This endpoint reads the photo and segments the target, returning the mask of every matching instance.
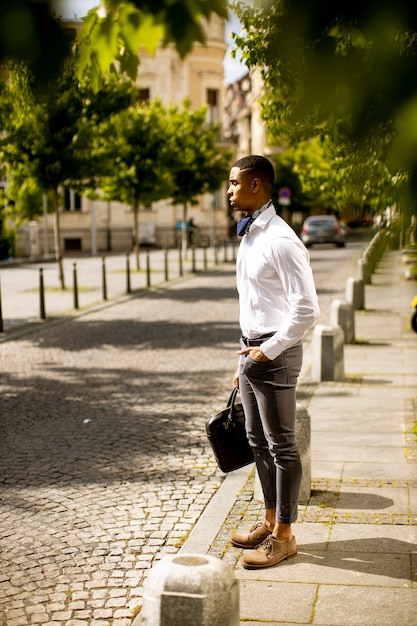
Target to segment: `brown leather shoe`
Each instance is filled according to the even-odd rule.
[[[294,535],[289,542],[283,542],[270,535],[249,554],[242,559],[242,565],[247,569],[253,569],[269,567],[279,564],[281,561],[297,556],[297,545]]]
[[[262,522],[257,522],[251,529],[248,534],[242,534],[236,533],[232,535],[230,541],[234,546],[244,548],[254,548],[260,544],[270,535],[272,531]]]

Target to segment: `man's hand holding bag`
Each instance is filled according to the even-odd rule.
[[[223,472],[227,473],[249,464],[254,461],[252,450],[249,445],[246,433],[245,424],[245,417],[243,407],[241,403],[236,403],[236,398],[238,389],[234,388],[228,400],[226,408],[209,418],[206,422],[206,433],[219,467]]]

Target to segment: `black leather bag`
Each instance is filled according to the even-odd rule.
[[[206,422],[206,431],[209,442],[211,446],[220,469],[226,473],[252,463],[254,459],[252,450],[249,445],[247,438],[245,427],[245,417],[242,404],[235,402],[238,390],[235,387],[230,396],[226,408],[220,412],[210,417]]]

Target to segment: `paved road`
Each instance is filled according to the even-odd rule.
[[[180,548],[223,479],[211,455],[204,433],[204,422],[214,407],[221,407],[229,392],[239,334],[233,263],[193,276],[188,276],[162,288],[155,289],[56,324],[47,325],[0,344],[1,395],[0,432],[1,519],[0,526],[0,625],[19,626],[36,623],[51,626],[129,626],[141,602],[143,577],[155,560]],[[344,251],[323,248],[311,251],[324,316],[332,298],[339,296],[360,252],[362,244],[353,244]],[[325,267],[333,259],[331,277]]]

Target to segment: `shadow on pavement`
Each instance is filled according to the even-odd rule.
[[[335,568],[341,570],[350,570],[354,572],[397,578],[412,581],[417,581],[417,572],[410,572],[410,561],[411,555],[416,553],[416,548],[414,544],[386,537],[373,537],[375,538],[338,541],[333,541],[329,544],[325,543],[303,544],[298,546],[297,558],[287,562],[292,565],[303,563]]]

